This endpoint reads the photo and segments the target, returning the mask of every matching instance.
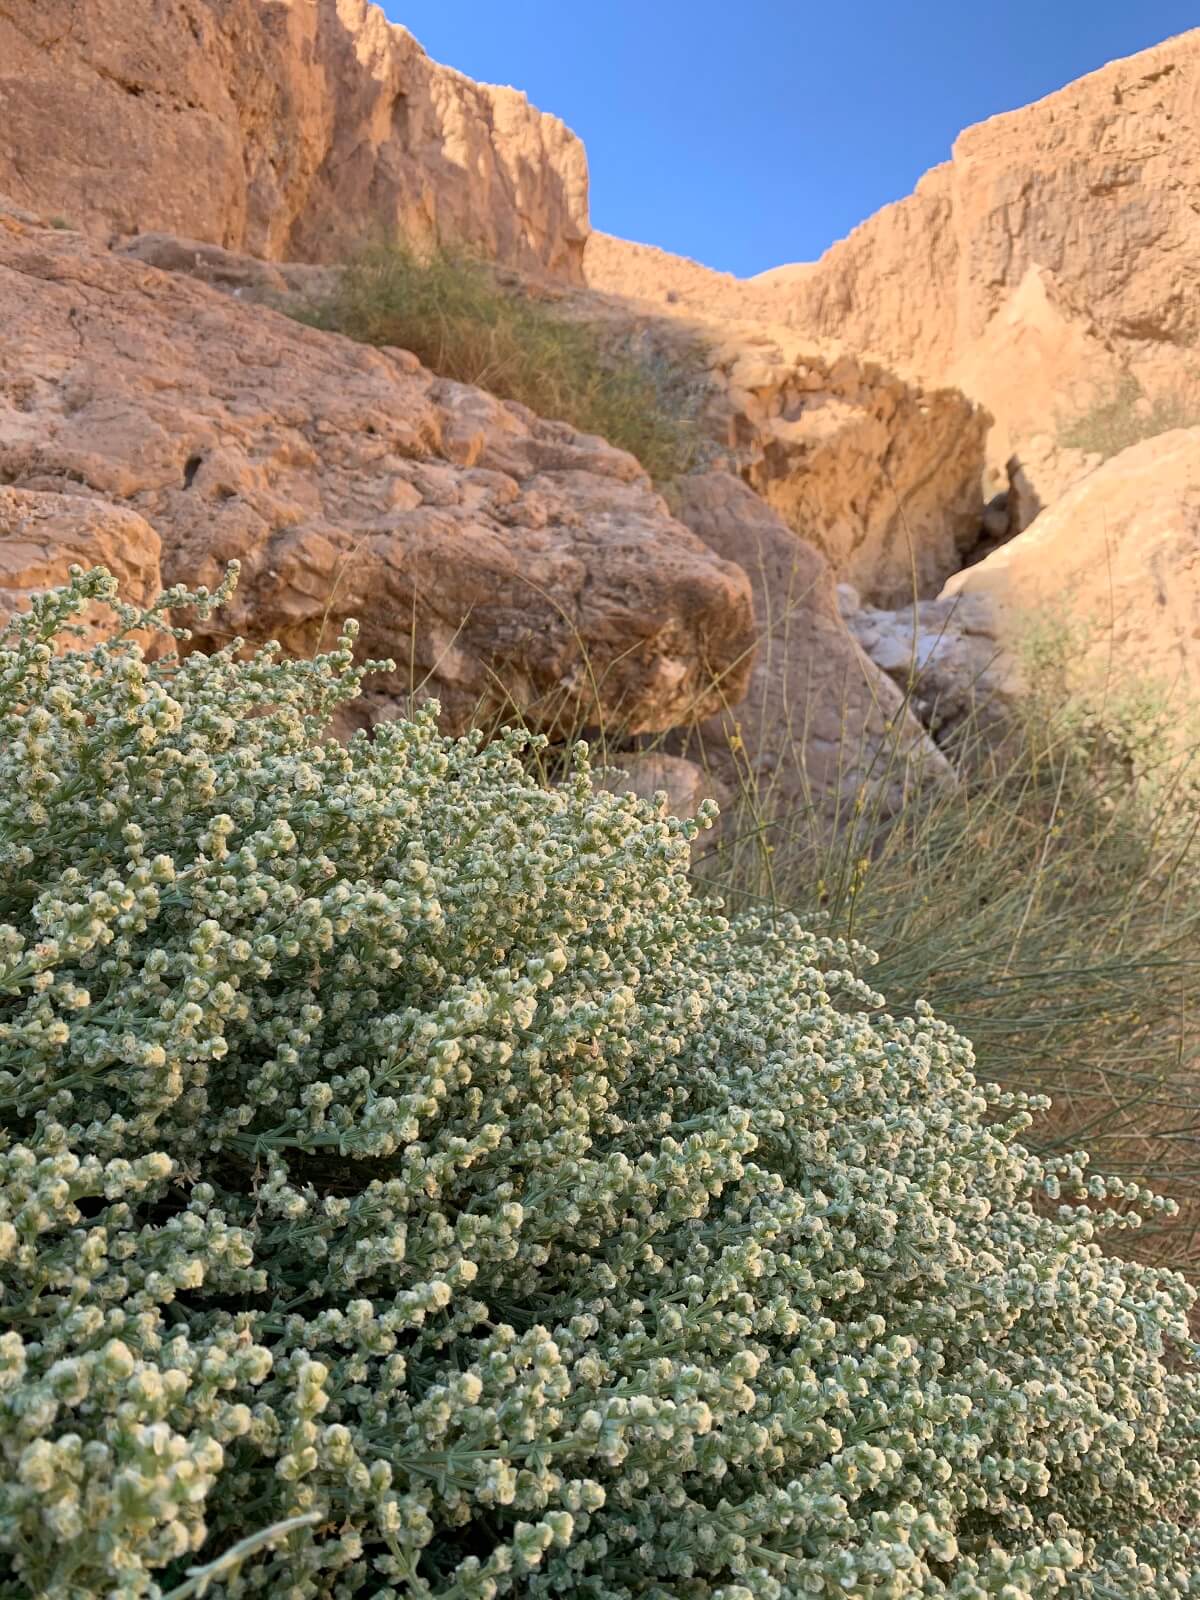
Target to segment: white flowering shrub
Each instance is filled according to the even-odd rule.
[[[1200,1396],[1183,1281],[1102,1254],[1100,1234],[1161,1203],[1090,1175],[1082,1155],[1038,1161],[1019,1144],[1029,1106],[976,1085],[969,1044],[928,1013],[897,1022],[854,973],[865,954],[784,920],[728,920],[689,890],[687,825],[631,798],[592,792],[585,765],[564,789],[538,787],[515,739],[447,741],[427,715],[339,745],[320,739],[332,711],[358,689],[349,633],[322,659],[142,656],[129,642],[57,653],[52,642],[86,602],[112,597],[111,579],[93,572],[40,603],[0,638],[0,1577],[2,1597],[403,1597],[586,1596],[593,1600],[779,1600],[786,1596],[1179,1598],[1200,1595]]]

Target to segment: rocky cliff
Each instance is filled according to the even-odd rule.
[[[673,313],[783,325],[808,341],[831,341],[922,386],[956,388],[990,413],[986,492],[1004,490],[1015,475],[1014,533],[1099,463],[1103,453],[1072,443],[1072,421],[1124,391],[1133,403],[1186,423],[1200,415],[1200,29],[1086,76],[1036,103],[963,131],[947,162],[925,174],[910,197],[882,209],[814,263],[782,267],[745,282],[649,248],[593,234],[584,253],[587,282],[605,292],[654,298]]]
[[[968,128],[956,141],[950,161],[926,174],[910,198],[883,209],[811,266],[783,268],[753,282],[780,318],[814,336],[837,335],[925,381],[958,386],[996,418],[988,454],[995,487],[1014,456],[1033,500],[1020,525],[1095,465],[1062,441],[1071,420],[1130,380],[1148,407],[1158,402],[1179,417],[1200,406],[1200,102],[1200,29],[1104,67],[1034,104]]]
[[[1075,626],[1075,649],[1088,658],[1097,679],[1147,674],[1164,690],[1180,691],[1185,702],[1195,703],[1200,692],[1200,427],[1168,431],[1119,453],[1071,488],[1057,505],[1042,512],[1028,531],[949,581],[945,600],[987,603],[997,640],[1010,640],[1029,616],[1042,613]]]
[[[107,563],[138,599],[171,582],[214,584],[230,559],[242,562],[242,582],[218,632],[196,638],[202,648],[225,643],[230,630],[306,654],[331,641],[346,615],[361,620],[363,653],[394,658],[396,672],[374,681],[361,713],[370,721],[397,715],[414,695],[437,694],[447,727],[518,720],[556,736],[599,723],[609,737],[703,728],[709,771],[721,768],[718,745],[751,684],[743,728],[762,724],[755,742],[739,736],[788,804],[835,810],[863,780],[885,738],[896,738],[903,757],[877,801],[884,813],[901,799],[904,785],[945,769],[890,685],[848,636],[830,602],[833,580],[821,556],[796,538],[743,484],[717,473],[676,486],[674,517],[632,456],[469,386],[437,379],[404,350],[375,350],[295,322],[255,301],[264,284],[275,291],[298,271],[157,235],[110,248],[0,205],[0,486],[0,617],[64,578],[69,564]],[[793,720],[773,726],[783,703]]]
[[[759,289],[774,291],[791,321],[815,332],[834,333],[928,375],[948,376],[969,353],[1033,270],[1051,275],[1063,302],[1091,323],[1097,333],[1147,355],[1155,345],[1187,346],[1200,335],[1200,232],[1196,225],[1196,175],[1200,168],[1200,29],[1086,75],[1043,100],[968,128],[954,143],[951,160],[927,173],[910,198],[884,208],[813,265],[781,268],[754,281]]]
[[[586,159],[582,146],[557,119],[537,113],[515,90],[487,88],[431,61],[407,31],[361,0],[94,0],[0,0],[0,195],[104,240],[159,232],[278,262],[342,260],[364,233],[383,228],[465,242],[496,262],[579,286],[588,236]],[[716,400],[710,421],[723,458],[868,595],[886,602],[911,597],[914,574],[921,594],[934,594],[979,534],[984,415],[958,394],[896,379],[884,364],[860,361],[852,347],[796,335],[758,310],[773,298],[694,266],[691,277],[729,287],[746,308],[738,328],[721,311],[692,330],[710,355]],[[663,296],[667,256],[610,240],[606,247],[637,271],[615,270],[613,286],[636,315],[694,312],[691,297]],[[593,288],[606,288],[603,239],[587,248]]]
[[[377,688],[372,715],[389,715],[414,686],[440,694],[450,726],[514,714],[558,734],[592,717],[629,734],[691,728],[706,744],[733,736],[795,801],[811,784],[845,799],[865,765],[833,773],[854,740],[868,765],[893,730],[914,773],[932,756],[885,674],[908,686],[912,653],[961,662],[972,691],[989,673],[995,575],[1025,570],[1017,551],[976,569],[967,626],[953,597],[957,569],[1058,501],[1103,524],[1105,495],[1067,496],[1105,456],[1069,421],[1119,393],[1153,417],[1200,418],[1200,190],[1200,30],[1090,76],[1047,100],[966,131],[948,162],[816,262],[746,281],[587,230],[587,164],[579,141],[514,90],[484,87],[430,61],[409,33],[360,0],[0,0],[0,305],[0,614],[89,554],[120,568],[138,593],[163,580],[213,581],[229,558],[245,565],[231,626],[309,652],[348,613],[362,617],[367,652],[401,658],[400,677]],[[674,516],[631,458],[568,427],[423,371],[406,351],[369,351],[249,303],[292,293],[302,263],[337,263],[368,233],[382,229],[463,243],[513,271],[505,278],[630,341],[699,351],[709,472],[673,488]],[[1170,560],[1191,560],[1194,429],[1173,444]],[[1131,573],[1150,538],[1158,587],[1166,555],[1131,510],[1120,536]],[[798,745],[787,731],[802,684],[821,700]],[[850,636],[833,600],[836,580],[854,584]],[[1171,616],[1174,657],[1187,650],[1188,607]],[[963,713],[958,680],[933,721]],[[1070,522],[1059,517],[1045,551],[1071,544]],[[774,604],[786,592],[786,649]],[[1131,579],[1130,608],[1151,602]],[[836,699],[847,725],[823,717]]]
[[[467,243],[496,260],[577,280],[588,226],[586,158],[581,144],[559,119],[540,113],[515,89],[486,87],[431,61],[410,34],[364,0],[34,0],[0,0],[0,191],[30,209],[101,236],[159,230],[273,259],[336,260],[365,229],[383,227]]]

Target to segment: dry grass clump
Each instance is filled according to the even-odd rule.
[[[493,267],[445,249],[420,252],[398,241],[364,247],[346,266],[333,293],[307,311],[306,321],[370,344],[406,348],[439,375],[483,388],[501,398],[520,402],[543,417],[560,420],[634,454],[657,481],[667,481],[696,465],[703,448],[698,416],[705,392],[703,364],[681,348],[666,352],[616,337],[613,332],[564,315],[558,307],[502,282]]]
[[[1066,631],[1030,635],[1023,670],[1029,688],[1004,742],[980,719],[958,735],[959,786],[916,794],[896,819],[849,807],[832,841],[811,812],[780,816],[749,786],[725,821],[725,843],[703,868],[732,903],[786,907],[832,934],[856,938],[880,955],[872,974],[895,1012],[927,1001],[973,1041],[980,1079],[1053,1095],[1054,1106],[1035,1131],[1042,1149],[1088,1148],[1098,1169],[1149,1182],[1180,1201],[1181,1217],[1132,1235],[1137,1252],[1200,1275],[1200,1025],[1194,999],[1200,988],[1200,764],[1193,749],[1179,749],[1180,708],[1144,682],[1088,692],[1073,681],[1069,663],[1078,655]]]
[[[1096,398],[1090,406],[1072,417],[1059,419],[1057,438],[1060,446],[1100,455],[1105,461],[1136,444],[1174,429],[1195,426],[1200,420],[1200,405],[1180,394],[1165,394],[1150,398],[1132,374],[1126,373],[1109,391]]]

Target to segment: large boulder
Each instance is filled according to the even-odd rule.
[[[1049,611],[1056,619],[1075,619],[1096,671],[1112,672],[1113,662],[1194,693],[1200,689],[1200,429],[1175,430],[1143,442],[1108,460],[1066,493],[1055,506],[1041,512],[1025,532],[947,582],[945,596],[984,600],[990,608],[997,642],[1013,642],[1030,617]]]
[[[103,236],[157,230],[273,259],[338,260],[370,229],[397,228],[410,236],[459,240],[500,261],[578,280],[587,224],[587,162],[581,143],[557,118],[542,114],[514,89],[483,86],[430,60],[411,35],[361,0],[32,0],[12,0],[0,8],[0,187],[21,205]]]
[[[758,631],[749,686],[741,705],[733,694],[717,714],[698,718],[674,740],[679,753],[696,762],[732,795],[748,795],[756,812],[785,831],[796,823],[820,836],[830,826],[863,813],[882,822],[899,811],[915,788],[949,778],[949,765],[908,710],[902,690],[870,661],[848,631],[840,614],[832,568],[819,551],[795,535],[775,512],[733,474],[715,471],[688,476],[679,485],[679,516],[723,559],[739,562],[751,574]]]
[[[748,674],[753,628],[748,577],[675,520],[632,456],[472,388],[437,379],[406,352],[369,349],[69,234],[0,216],[0,481],[33,491],[71,492],[135,512],[161,536],[163,579],[214,584],[235,557],[243,578],[223,625],[254,640],[273,637],[302,654],[331,643],[346,615],[361,618],[363,653],[397,660],[397,671],[376,686],[376,710],[385,715],[413,692],[437,694],[452,729],[481,717],[517,718],[555,733],[589,720],[631,732],[661,730],[740,695]]]

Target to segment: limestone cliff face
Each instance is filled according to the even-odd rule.
[[[969,127],[954,143],[951,160],[928,171],[909,197],[881,209],[814,263],[786,265],[744,281],[654,249],[595,234],[586,245],[586,280],[603,291],[661,300],[695,312],[780,323],[885,360],[924,381],[954,382],[991,328],[1033,278],[1045,284],[1064,318],[1077,317],[1092,336],[1138,361],[1200,341],[1200,28],[1132,57],[1118,60],[1034,104]]]
[[[899,605],[935,593],[978,541],[983,513],[982,473],[989,416],[953,388],[929,388],[906,382],[883,365],[797,335],[792,330],[759,324],[726,324],[719,339],[712,329],[713,413],[722,424],[729,465],[802,537],[823,553],[836,573],[882,604]]]
[[[860,359],[872,358],[915,385],[957,389],[993,417],[987,455],[988,493],[1005,487],[1011,460],[1019,483],[1019,529],[1099,463],[1068,443],[1070,421],[1132,381],[1147,407],[1157,406],[1185,421],[1200,415],[1200,29],[1086,76],[1036,103],[969,128],[956,140],[950,160],[926,173],[908,198],[886,206],[814,263],[781,267],[744,282],[651,249],[593,234],[585,251],[585,276],[597,290],[655,300],[675,314],[786,326],[799,339],[837,344]]]
[[[909,198],[886,207],[831,249],[816,266],[782,268],[755,281],[780,293],[797,325],[850,339],[928,375],[944,375],[970,349],[1034,268],[1052,275],[1060,294],[1105,335],[1134,345],[1187,344],[1200,335],[1200,235],[1196,207],[1200,170],[1200,29],[1085,76],[1043,100],[968,128],[955,143],[951,161],[929,172]]]
[[[1200,128],[1200,29],[1087,75],[1039,102],[968,128],[956,141],[950,161],[927,174],[910,197],[878,212],[815,264],[777,269],[746,286],[769,303],[778,318],[811,336],[839,336],[925,382],[954,384],[997,419],[988,457],[996,478],[1015,455],[1036,505],[1052,503],[1094,464],[1065,454],[1056,441],[1062,422],[1131,377],[1147,398],[1186,412],[1200,401]]]
[[[364,231],[379,226],[468,243],[497,261],[578,281],[587,230],[587,164],[582,144],[557,118],[542,114],[514,89],[486,87],[431,61],[412,36],[362,0],[0,0],[0,192],[43,216],[58,216],[96,236],[163,231],[272,259],[339,260]]]
[[[946,587],[946,600],[986,605],[998,641],[1012,644],[1026,615],[1044,611],[1078,625],[1080,651],[1096,680],[1118,680],[1126,670],[1153,679],[1161,689],[1180,692],[1192,703],[1200,691],[1200,427],[1170,431],[1144,441],[1111,458],[1040,515],[1029,530],[953,578]],[[1192,735],[1181,725],[1181,740]]]

